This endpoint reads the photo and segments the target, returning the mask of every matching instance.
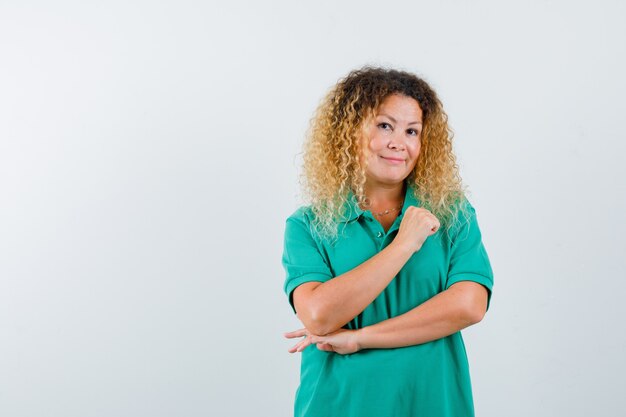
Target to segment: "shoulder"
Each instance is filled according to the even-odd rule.
[[[332,244],[334,238],[333,231],[329,232],[323,227],[327,225],[321,223],[310,205],[304,205],[299,207],[287,217],[286,222],[285,231],[286,237],[302,240],[314,240],[320,247],[328,244]],[[338,224],[335,222],[330,225],[331,228],[335,227],[334,232],[337,232]]]
[[[298,222],[303,223],[310,224],[313,217],[313,212],[310,206],[304,205],[299,207],[287,217],[286,222]]]
[[[286,233],[291,236],[296,235],[305,235],[314,236],[312,228],[313,211],[310,206],[300,206],[286,218]]]
[[[451,215],[447,220],[449,223],[449,231],[452,236],[458,235],[461,231],[468,228],[470,224],[474,222],[476,217],[476,211],[470,199],[464,194],[460,199],[455,202],[449,207]]]
[[[461,224],[466,223],[470,216],[475,215],[475,210],[474,206],[470,200],[466,195],[463,195],[458,201],[454,203],[452,210],[455,214],[455,222]]]

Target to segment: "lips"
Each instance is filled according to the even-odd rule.
[[[387,157],[381,156],[381,158],[391,161],[396,162],[404,162],[404,159],[398,158]]]

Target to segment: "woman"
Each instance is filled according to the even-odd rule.
[[[293,309],[305,328],[284,334],[288,338],[305,337],[288,351],[302,353],[300,384],[296,392],[295,416],[389,417],[408,416],[474,416],[468,360],[460,330],[481,321],[489,306],[494,277],[478,225],[475,211],[465,194],[452,148],[452,135],[440,100],[427,82],[410,73],[382,68],[365,67],[347,74],[325,97],[312,120],[304,151],[303,183],[312,203],[296,210],[286,221],[283,262],[286,273],[284,288]]]

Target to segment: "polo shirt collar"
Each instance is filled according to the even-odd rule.
[[[341,222],[347,222],[352,221],[363,215],[366,211],[361,209],[359,206],[355,196],[351,189],[349,189],[347,197],[347,201],[344,205],[343,218]],[[414,192],[415,187],[413,183],[407,185],[405,195],[403,207],[399,217],[401,217],[409,206],[419,206],[419,200],[415,197]]]

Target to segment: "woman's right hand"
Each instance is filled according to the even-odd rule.
[[[409,206],[405,212],[396,236],[394,242],[408,249],[413,253],[420,250],[427,237],[436,233],[440,226],[439,220],[428,210],[421,207]]]

